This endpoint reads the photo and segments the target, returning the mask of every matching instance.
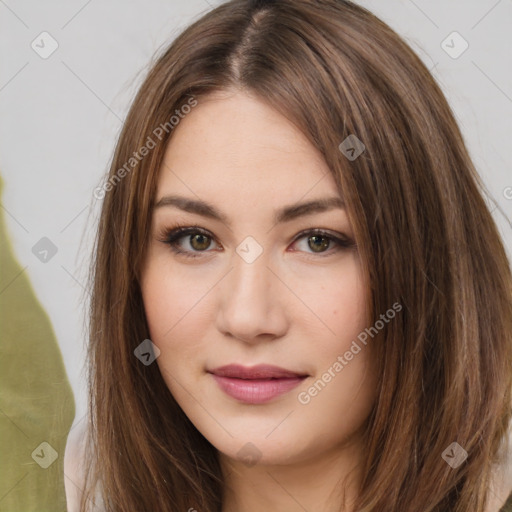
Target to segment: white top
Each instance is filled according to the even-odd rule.
[[[83,463],[84,442],[85,444],[87,422],[85,416],[69,433],[66,446],[64,458],[64,478],[67,507],[68,512],[79,512],[80,499],[81,499],[83,492],[84,470]],[[98,491],[94,507],[91,502],[90,509],[91,512],[104,512],[104,504]]]

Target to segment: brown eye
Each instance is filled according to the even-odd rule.
[[[355,241],[339,233],[333,233],[320,229],[314,229],[301,232],[297,237],[293,245],[297,246],[293,251],[297,250],[310,254],[316,254],[320,256],[328,256],[344,249],[352,249],[356,247]]]
[[[202,251],[208,248],[211,244],[211,238],[201,233],[196,233],[198,234],[191,235],[189,241],[190,239],[190,244],[193,249],[200,251]]]
[[[201,257],[203,252],[206,254],[212,252],[210,248],[214,239],[208,232],[199,227],[193,226],[187,227],[179,227],[164,231],[159,239],[162,242],[168,245],[176,253],[190,258]]]
[[[209,232],[197,226],[190,226],[186,227],[177,227],[173,229],[164,229],[159,239],[162,242],[170,246],[171,250],[179,255],[191,258],[196,258],[204,256],[212,252],[212,243],[219,245],[214,236]],[[353,240],[339,233],[333,233],[320,229],[311,229],[302,232],[297,236],[293,245],[297,245],[299,252],[304,252],[310,254],[316,254],[320,256],[329,256],[342,250],[354,249],[357,246]]]
[[[315,252],[322,252],[329,247],[330,243],[330,239],[328,237],[320,235],[313,235],[308,238],[308,246]]]

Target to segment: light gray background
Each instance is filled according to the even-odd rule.
[[[107,170],[115,142],[128,107],[154,53],[173,39],[179,31],[219,2],[211,0],[138,1],[102,0],[44,1],[0,0],[1,65],[0,70],[0,169],[5,185],[1,202],[17,258],[28,274],[37,295],[49,314],[60,345],[77,404],[76,426],[86,413],[86,389],[83,369],[85,336],[84,323],[86,294],[84,290],[94,231],[100,204],[92,195]],[[493,213],[506,243],[509,256],[512,252],[512,232],[505,219],[512,217],[512,160],[510,148],[512,117],[512,0],[360,0],[360,4],[374,12],[404,37],[432,71],[452,106],[478,170],[505,217],[492,205]],[[455,60],[440,45],[455,30],[469,43],[469,48]],[[45,264],[32,254],[32,246],[43,237],[48,237],[58,248],[58,253]],[[33,41],[41,46],[39,34],[47,31],[58,43],[58,49],[45,60],[30,47]],[[454,51],[460,48],[460,42],[448,40]]]

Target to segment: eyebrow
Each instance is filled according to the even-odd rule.
[[[274,223],[279,223],[288,222],[303,216],[335,209],[345,209],[345,202],[340,197],[328,197],[301,203],[297,203],[286,206],[275,212],[274,219]],[[220,221],[230,226],[231,224],[227,216],[212,205],[203,201],[181,196],[171,195],[162,197],[154,206],[154,210],[164,207],[175,207],[187,212],[194,213],[209,218]]]

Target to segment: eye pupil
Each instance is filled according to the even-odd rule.
[[[192,236],[191,237],[191,245],[194,249],[199,250],[203,250],[208,248],[211,242],[210,241],[209,237],[206,236],[202,234],[196,234]],[[196,241],[198,244],[197,246],[195,243]]]
[[[313,239],[314,241],[312,246],[309,242],[309,245],[313,251],[318,252],[322,252],[322,250],[328,248],[329,242],[329,241],[326,237],[318,235],[313,235],[308,238],[308,241],[311,242]]]

